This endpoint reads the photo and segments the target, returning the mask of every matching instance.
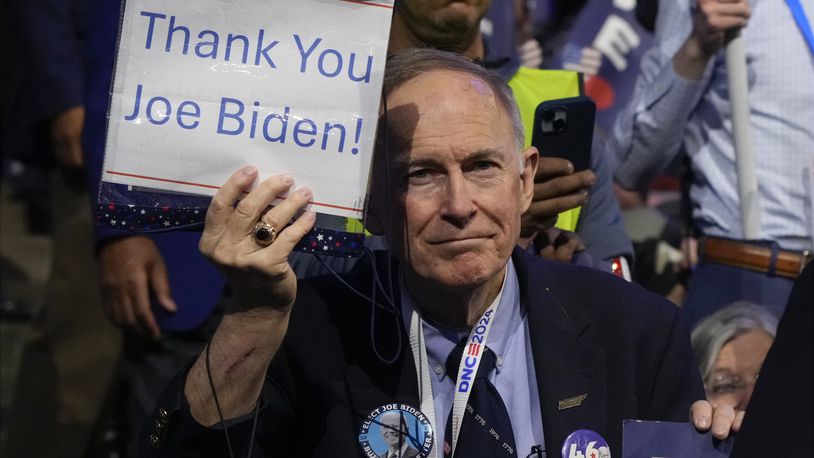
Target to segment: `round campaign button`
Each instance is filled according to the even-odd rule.
[[[434,440],[434,431],[426,415],[414,407],[400,403],[391,403],[379,407],[370,412],[360,429],[358,439],[362,451],[365,456],[371,458],[393,457],[404,458],[425,458],[429,456]]]
[[[563,443],[562,452],[562,458],[611,458],[610,450],[608,445],[604,438],[596,432],[585,429],[581,429],[575,431],[569,435]]]

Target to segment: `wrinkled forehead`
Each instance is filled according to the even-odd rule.
[[[511,135],[511,118],[495,95],[491,86],[479,77],[460,71],[438,70],[424,73],[405,82],[389,92],[387,99],[386,125],[389,145],[399,151],[407,151],[419,127],[424,133],[428,128],[433,129],[440,125],[458,125],[452,129],[466,128],[465,122],[455,123],[450,121],[470,120],[476,123],[480,123],[492,130],[504,131]],[[456,132],[446,132],[451,135]]]
[[[480,105],[484,108],[495,109],[500,107],[492,88],[488,83],[479,77],[462,71],[448,70],[435,70],[423,73],[404,82],[389,92],[387,97],[388,109],[394,108],[406,104],[427,104],[427,109],[455,102],[462,108],[471,105]]]

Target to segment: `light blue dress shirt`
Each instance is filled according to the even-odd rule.
[[[500,394],[511,419],[518,457],[525,457],[534,445],[543,445],[543,431],[539,397],[530,341],[526,314],[520,303],[518,279],[511,260],[509,260],[496,317],[489,334],[487,345],[497,356],[496,368],[488,377]],[[454,383],[446,374],[445,365],[447,358],[461,338],[469,334],[469,328],[454,329],[422,320],[424,336],[430,370],[436,422],[433,426],[439,450],[443,451],[446,423],[454,398]],[[409,329],[410,317],[417,304],[402,284],[402,312],[405,322],[405,328]]]
[[[695,226],[707,235],[743,239],[742,233],[724,51],[720,51],[710,62],[700,81],[687,80],[675,74],[671,60],[692,29],[692,5],[690,0],[660,0],[655,45],[643,58],[634,97],[616,121],[610,147],[617,161],[616,180],[624,187],[637,189],[666,167],[682,148],[690,156],[693,178],[690,191]],[[814,57],[784,0],[754,0],[750,2],[752,12],[747,27],[742,30],[746,51],[752,131],[761,216],[760,239],[778,242],[781,248],[799,251],[812,249],[814,237],[811,196],[812,168],[814,164]],[[809,20],[814,16],[814,0],[801,0]]]

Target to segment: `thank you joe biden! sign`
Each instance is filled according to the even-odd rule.
[[[259,167],[262,178],[286,171],[294,174],[298,185],[309,185],[315,194],[314,211],[342,216],[361,216],[373,147],[393,1],[311,0],[198,0],[194,2],[147,0],[127,1],[123,13],[108,126],[103,181],[167,191],[212,195],[231,173],[248,163]]]

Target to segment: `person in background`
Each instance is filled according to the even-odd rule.
[[[643,57],[634,95],[617,118],[609,148],[617,158],[616,183],[628,190],[642,189],[682,151],[688,155],[692,177],[689,193],[694,228],[700,236],[700,259],[691,279],[683,306],[691,326],[723,306],[743,299],[769,308],[778,318],[782,313],[794,280],[814,250],[814,228],[811,181],[814,157],[814,95],[810,81],[814,71],[814,44],[803,35],[805,26],[810,27],[814,0],[800,0],[805,17],[797,21],[791,7],[798,2],[779,2],[771,0],[663,0],[659,3],[654,46]],[[761,223],[757,240],[747,240],[742,230],[732,120],[724,45],[725,34],[740,28],[745,46],[750,114]]]
[[[15,91],[12,112],[3,128],[3,156],[42,169],[48,178],[46,192],[47,207],[31,215],[40,223],[50,220],[53,239],[50,270],[42,313],[37,316],[25,341],[10,412],[3,414],[5,433],[1,455],[11,457],[51,457],[82,456],[88,449],[112,380],[120,347],[118,332],[105,320],[94,266],[90,216],[83,172],[86,159],[82,137],[86,123],[84,47],[88,25],[89,2],[84,0],[16,0],[8,2],[8,24],[22,74],[21,84]]]
[[[139,234],[100,223],[94,230],[96,258],[102,294],[102,305],[110,320],[121,328],[125,340],[120,362],[121,396],[118,412],[122,412],[121,433],[131,448],[143,419],[153,408],[158,396],[179,366],[199,352],[220,316],[216,309],[225,284],[220,274],[201,257],[197,248],[200,232],[178,231],[149,234]],[[84,138],[86,157],[87,191],[95,205],[99,190],[99,184],[104,158],[108,105],[115,60],[121,2],[117,0],[89,0],[89,15],[85,55],[87,89],[85,97],[86,115]],[[97,212],[96,219],[105,216]]]
[[[745,410],[748,404],[762,365],[776,334],[777,318],[764,308],[748,302],[737,302],[717,311],[700,322],[692,331],[691,340],[694,355],[704,382],[707,399],[714,405],[727,404],[738,410]]]

